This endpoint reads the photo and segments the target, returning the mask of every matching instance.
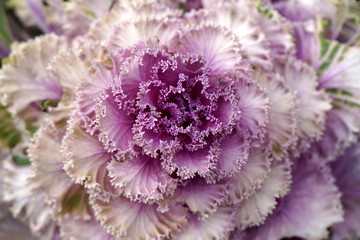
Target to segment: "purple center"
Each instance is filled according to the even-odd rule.
[[[121,89],[121,94],[115,98],[118,102],[135,120],[133,127],[134,138],[140,142],[140,146],[151,140],[153,145],[161,144],[170,145],[176,141],[177,150],[195,151],[205,147],[210,142],[209,138],[220,137],[233,129],[237,110],[236,89],[232,81],[225,81],[219,77],[212,79],[208,71],[204,66],[204,61],[198,57],[170,54],[163,51],[146,49],[141,51],[139,55],[134,58],[120,77],[119,81],[115,85],[117,89]],[[153,150],[159,152],[159,148]]]

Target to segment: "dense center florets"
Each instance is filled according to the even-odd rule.
[[[120,152],[136,146],[141,148],[141,153],[154,158],[160,157],[166,163],[168,172],[178,171],[181,166],[186,169],[191,167],[184,162],[193,157],[187,156],[187,160],[181,160],[186,154],[201,154],[200,161],[206,161],[210,158],[214,159],[214,149],[219,147],[219,144],[224,137],[232,132],[240,115],[238,106],[237,85],[230,77],[212,76],[205,66],[205,61],[196,55],[182,55],[175,53],[168,53],[162,50],[143,49],[135,53],[132,57],[116,55],[113,59],[115,66],[120,66],[119,76],[113,82],[110,95],[102,104],[108,112],[102,115],[99,125],[100,131],[109,134],[105,135],[113,142],[121,141],[127,144],[115,143]],[[113,128],[123,129],[116,134],[122,134],[122,138],[111,139]],[[199,166],[194,166],[196,173]],[[192,159],[193,163],[197,165],[196,160]],[[110,119],[114,114],[116,119]],[[109,122],[114,123],[110,127]]]
[[[216,84],[211,83],[201,60],[192,60],[185,57],[178,56],[165,59],[161,56],[156,64],[152,66],[152,73],[150,79],[145,79],[140,85],[136,103],[138,108],[136,112],[137,118],[135,124],[149,135],[160,134],[160,139],[166,139],[175,138],[180,144],[184,148],[190,151],[194,151],[203,148],[207,143],[205,138],[212,134],[219,133],[229,126],[232,117],[231,115],[223,116],[221,113],[221,108],[226,108],[230,110],[235,107],[231,101],[231,98],[235,98],[234,94],[230,88],[226,89],[226,84],[217,82]],[[177,62],[171,68],[171,61]]]

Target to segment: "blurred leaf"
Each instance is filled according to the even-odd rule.
[[[40,106],[40,109],[44,112],[48,112],[49,107],[57,107],[59,101],[57,100],[47,99],[41,102],[39,108]]]
[[[30,165],[31,163],[29,158],[27,157],[22,157],[15,155],[13,155],[12,159],[15,164],[20,165]]]
[[[12,38],[9,30],[7,18],[3,1],[0,1],[0,37],[4,40],[7,45],[10,45]]]
[[[29,123],[26,123],[25,128],[31,135],[35,134],[38,129],[39,128]]]
[[[21,140],[21,134],[16,128],[15,124],[13,123],[11,115],[7,112],[6,107],[0,105],[0,145],[1,147],[6,149],[15,147]]]

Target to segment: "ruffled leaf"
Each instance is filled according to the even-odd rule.
[[[359,183],[360,157],[359,145],[360,144],[356,143],[349,148],[344,154],[331,164],[332,172],[336,180],[336,184],[342,194],[341,201],[343,205],[344,211],[344,221],[335,225],[331,228],[333,233],[332,238],[336,240],[345,239],[356,239],[360,237],[360,232],[358,227],[360,223],[360,209],[359,200],[360,196],[359,192]]]
[[[88,37],[95,39],[101,39],[107,42],[113,37],[114,30],[117,26],[131,22],[135,19],[139,19],[140,21],[147,20],[159,20],[163,21],[165,19],[178,18],[183,13],[179,10],[175,10],[168,7],[155,1],[122,1],[113,4],[111,10],[100,19],[95,22],[91,27],[88,33]]]
[[[243,62],[244,58],[242,54],[241,55],[240,45],[235,36],[230,32],[219,27],[215,27],[208,25],[189,28],[177,38],[173,41],[175,45],[170,47],[177,50],[181,53],[189,53],[198,54],[202,56],[205,62],[205,66],[210,70],[213,75],[218,75],[231,70],[236,70],[244,71],[248,69],[248,65]]]
[[[64,38],[53,35],[46,35],[35,39],[28,42],[19,44],[14,48],[7,64],[6,63],[0,72],[0,91],[2,94],[2,103],[6,105],[11,104],[8,109],[12,114],[16,114],[28,107],[32,103],[39,103],[44,100],[60,100],[62,92],[61,85],[57,80],[50,76],[46,69],[46,67],[53,56],[65,48],[67,45]]]
[[[160,159],[155,159],[145,155],[138,154],[138,155],[128,158],[124,161],[119,162],[115,160],[112,161],[107,168],[111,179],[111,183],[116,187],[122,188],[124,196],[132,200],[137,200],[142,202],[157,201],[163,199],[165,194],[171,194],[175,189],[177,184],[175,180],[168,175],[162,168]]]
[[[34,175],[29,180],[30,183],[33,189],[43,191],[47,199],[53,206],[57,214],[62,215],[67,213],[71,213],[85,218],[89,217],[87,202],[88,198],[86,193],[82,186],[73,183],[70,178],[63,169],[63,164],[64,158],[61,152],[61,140],[65,133],[65,127],[66,121],[54,122],[48,121],[50,122],[44,124],[41,129],[37,133],[33,143],[29,149],[29,154],[32,164]]]
[[[328,112],[327,117],[325,124],[325,130],[324,135],[321,140],[316,143],[312,145],[312,151],[316,152],[320,155],[322,160],[327,161],[331,161],[335,159],[344,152],[344,150],[357,140],[356,132],[359,132],[360,128],[359,127],[360,122],[358,118],[354,118],[354,110],[357,111],[341,103],[336,103],[337,107]]]
[[[205,218],[217,211],[217,208],[225,201],[226,195],[227,184],[225,183],[208,184],[205,180],[198,177],[189,181],[184,187],[180,187],[175,194],[176,200],[183,201],[189,208],[193,213],[200,213],[201,216]]]
[[[79,219],[74,218],[69,216],[66,216],[59,221],[60,234],[62,239],[67,240],[86,240],[90,239],[97,240],[114,240],[115,238],[110,234],[105,231],[101,226],[99,222],[94,219],[87,220]]]
[[[177,204],[168,206],[168,210],[165,212],[159,212],[156,205],[145,204],[143,203],[133,202],[123,197],[119,197],[115,199],[111,199],[109,202],[103,202],[96,200],[93,205],[96,216],[108,232],[119,238],[129,236],[134,239],[154,239],[159,240],[168,237],[177,232],[187,225],[187,217],[188,213],[186,209],[180,205]]]
[[[112,72],[101,65],[98,65],[88,69],[88,72],[79,84],[77,88],[77,111],[89,131],[93,132],[96,125],[96,118],[95,114],[96,106],[100,100],[101,94],[106,94],[105,91],[110,88],[112,82],[115,76]]]
[[[250,144],[242,135],[240,132],[236,132],[228,135],[220,141],[219,145],[220,154],[217,162],[216,173],[217,177],[219,178],[232,176],[240,171],[242,167],[248,159]]]
[[[113,35],[110,40],[110,46],[117,48],[126,48],[139,43],[145,43],[150,47],[168,46],[178,30],[179,21],[172,19],[165,19],[165,21],[162,19],[143,19],[135,21],[126,21],[115,27]],[[131,36],[131,38],[128,37]]]
[[[291,171],[289,162],[284,161],[282,162],[274,162],[270,172],[269,177],[265,180],[260,189],[259,189],[250,197],[244,201],[240,203],[240,207],[236,210],[236,224],[240,229],[244,229],[248,227],[255,226],[262,224],[268,215],[272,213],[277,203],[277,199],[284,197],[288,193],[291,180]]]
[[[263,139],[265,132],[265,128],[268,122],[268,118],[269,110],[268,112],[269,104],[269,99],[267,95],[264,90],[263,90],[255,84],[249,83],[243,81],[238,83],[239,87],[238,91],[239,103],[238,102],[241,117],[238,124],[241,129],[247,134],[251,137],[258,139]]]
[[[290,237],[298,237],[308,239],[320,239],[328,237],[328,228],[334,224],[343,221],[343,212],[341,208],[340,197],[338,190],[334,184],[334,180],[331,175],[327,166],[320,166],[311,162],[309,159],[302,159],[293,166],[293,180],[290,191],[284,198],[280,199],[275,210],[265,221],[263,225],[256,227],[250,228],[243,233],[242,239],[249,239],[254,240],[267,239],[272,240]]]
[[[32,232],[36,235],[51,239],[56,238],[57,232],[56,224],[53,218],[53,212],[49,205],[45,204],[45,195],[41,192],[33,193],[27,183],[28,179],[32,174],[31,166],[18,166],[12,163],[9,157],[2,162],[4,168],[1,175],[3,187],[3,200],[9,204],[9,209],[13,216],[18,219],[27,224]]]
[[[261,185],[268,176],[270,168],[271,159],[266,150],[262,149],[253,149],[250,153],[248,161],[243,166],[240,172],[231,178],[230,177],[229,184],[228,201],[231,203],[238,203],[246,199],[254,193]]]
[[[218,155],[217,151],[210,146],[206,146],[205,148],[195,151],[181,150],[176,153],[170,160],[165,160],[165,168],[171,173],[176,170],[176,175],[182,177],[180,178],[186,179],[193,178],[197,173],[201,176],[205,176],[209,175],[211,171],[215,166]]]
[[[106,167],[111,160],[113,156],[112,154],[108,153],[96,136],[93,136],[87,133],[79,124],[80,120],[76,116],[72,116],[71,122],[68,127],[67,133],[62,142],[62,151],[65,156],[64,168],[69,176],[70,176],[75,183],[82,184],[87,188],[103,189],[101,191],[112,192],[110,181]],[[81,143],[81,147],[79,147],[79,143]]]
[[[234,230],[234,210],[230,207],[220,207],[217,211],[208,217],[200,220],[198,215],[192,215],[189,220],[189,225],[182,233],[178,234],[180,235],[176,238],[180,240],[193,239],[197,239],[201,240],[214,239],[218,240],[223,239],[227,239],[229,235],[230,231]]]
[[[114,96],[108,92],[108,94],[103,101],[97,108],[97,115],[99,123],[99,128],[100,132],[99,138],[103,143],[105,147],[109,149],[109,151],[113,151],[116,149],[121,152],[125,152],[130,151],[134,143],[134,139],[132,131],[133,124],[135,123],[134,117],[122,106],[117,103]]]
[[[347,48],[347,46],[340,44],[334,41],[328,41],[320,38],[322,45],[322,56],[320,62],[321,64],[318,70],[319,77],[318,80],[320,89],[325,89],[332,101],[333,108],[328,114],[326,122],[326,127],[324,136],[316,147],[321,155],[327,160],[332,160],[356,139],[356,135],[360,130],[359,112],[360,100],[360,87],[357,76],[360,74],[359,68],[360,60],[359,56],[360,51],[358,47]]]
[[[281,159],[286,155],[290,148],[297,140],[296,132],[297,122],[296,118],[297,104],[295,93],[291,91],[280,75],[270,74],[272,75],[263,74],[258,71],[256,78],[262,87],[267,91],[269,99],[269,122],[267,126],[267,130],[269,133],[269,137],[271,141],[270,147],[273,154],[277,159]]]
[[[249,12],[256,13],[256,11],[253,11],[255,7],[248,1],[231,1],[229,2],[214,2],[205,4],[206,7],[204,11],[199,11],[198,13],[194,13],[193,16],[189,13],[190,19],[195,17],[195,23],[209,23],[213,25],[223,27],[230,31],[241,45],[242,50],[249,58],[250,63],[254,65],[268,70],[272,68],[272,64],[270,60],[270,51],[264,34],[253,17]],[[203,42],[207,42],[209,40],[205,38]]]
[[[265,6],[262,1],[257,1],[256,6],[257,14],[254,10],[255,8],[253,7],[249,9],[256,20],[257,23],[262,31],[265,35],[266,39],[269,43],[269,47],[272,55],[274,53],[279,54],[285,54],[292,53],[296,50],[294,48],[293,37],[291,34],[291,27],[281,16],[276,10],[269,6]]]
[[[282,64],[278,66],[278,72],[284,76],[285,81],[292,90],[296,91],[296,95],[299,105],[297,117],[298,121],[298,127],[297,134],[301,140],[298,143],[300,150],[308,149],[311,141],[319,140],[323,133],[326,116],[326,113],[331,107],[329,99],[323,91],[317,90],[316,73],[312,68],[305,64],[292,58],[284,58]]]

